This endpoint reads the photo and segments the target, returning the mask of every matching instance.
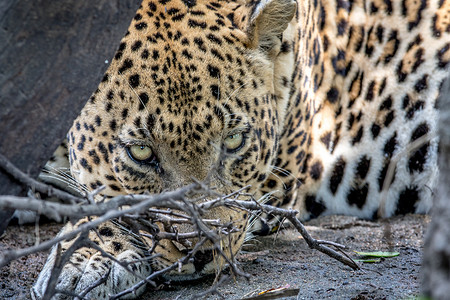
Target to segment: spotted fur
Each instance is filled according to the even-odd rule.
[[[325,214],[350,214],[365,218],[428,211],[437,173],[436,99],[450,59],[450,0],[356,0],[319,0],[303,1],[283,0],[249,1],[144,0],[101,83],[76,120],[69,134],[71,170],[77,182],[89,190],[105,185],[104,196],[146,192],[155,193],[176,188],[211,175],[211,184],[225,194],[247,185],[256,198],[267,195],[269,204],[298,209],[303,220]],[[137,279],[92,249],[82,248],[63,271],[58,287],[78,292],[113,268],[108,283],[89,292],[92,298],[99,299],[131,286]],[[101,239],[93,232],[90,238],[116,258],[128,261],[145,256],[152,242],[128,235],[117,221],[104,224],[99,228]],[[171,264],[183,256],[185,249],[167,240],[155,249],[162,256],[150,263],[140,262],[136,267],[143,277]],[[234,222],[240,230],[223,247],[235,254],[242,244],[248,216],[242,212],[215,209],[205,217]],[[171,275],[193,277],[214,271],[223,264],[215,259],[206,245],[198,258]],[[56,254],[55,248],[32,291],[37,297],[43,294]],[[133,145],[149,147],[153,154],[146,161],[136,161],[129,153]],[[224,146],[225,139],[235,135],[243,137],[243,143],[231,151]],[[428,134],[432,137],[411,153],[404,151],[411,143]],[[389,163],[398,155],[393,181],[385,183]],[[269,232],[275,221],[267,219],[256,228],[262,233]],[[380,201],[384,183],[388,186],[386,201]],[[62,244],[63,252],[72,242]]]

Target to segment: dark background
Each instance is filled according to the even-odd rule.
[[[110,61],[122,37],[125,33],[141,1],[137,0],[102,0],[90,1],[68,0],[59,1],[49,0],[1,0],[0,5],[0,152],[27,174],[36,177],[45,163],[65,136],[72,123],[99,82],[108,65],[105,61]],[[18,195],[24,192],[22,187],[13,181],[0,168],[0,194]],[[6,222],[12,212],[0,211],[0,235]]]

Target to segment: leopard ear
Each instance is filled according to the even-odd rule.
[[[258,48],[264,52],[270,54],[281,45],[281,41],[283,33],[294,16],[297,6],[295,0],[263,0],[259,1],[250,1],[247,7],[249,10],[249,20],[246,32],[249,39],[249,47],[254,48]]]

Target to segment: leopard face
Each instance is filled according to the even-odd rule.
[[[281,48],[284,41],[279,35],[288,27],[296,8],[295,3],[290,1],[275,2],[261,15],[251,15],[247,7],[234,3],[222,6],[218,3],[199,3],[191,8],[187,2],[160,4],[149,0],[139,9],[132,23],[99,87],[74,123],[69,135],[72,171],[77,181],[91,190],[103,185],[107,188],[101,193],[106,196],[137,193],[158,193],[188,184],[195,180],[204,181],[208,176],[211,185],[220,193],[227,194],[245,186],[251,186],[249,192],[260,198],[259,186],[268,178],[277,152],[286,106],[285,88],[277,77],[292,70],[277,70],[279,64],[288,57],[292,57],[292,52],[283,53]],[[211,217],[219,217],[227,222],[232,221],[241,231],[231,246],[238,250],[244,236],[243,231],[248,215],[216,209]],[[279,9],[285,10],[281,19],[272,21],[273,31],[266,34],[266,14]]]

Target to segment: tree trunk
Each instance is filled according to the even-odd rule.
[[[141,1],[137,0],[103,0],[89,1],[67,0],[62,1],[46,0],[1,0],[0,6],[0,152],[23,171],[35,177],[61,141],[90,95],[96,88],[104,72]],[[23,193],[23,188],[9,178],[4,171],[0,169],[0,194],[16,194]],[[3,211],[0,215],[0,235],[6,225],[6,221],[12,213]]]
[[[443,299],[449,299],[450,295],[450,194],[450,95],[450,77],[443,88],[439,103],[440,109],[439,133],[440,135],[440,155],[439,159],[440,173],[440,179],[432,213],[433,218],[427,232],[425,243],[425,247],[423,263],[423,289],[425,294],[436,300]]]

